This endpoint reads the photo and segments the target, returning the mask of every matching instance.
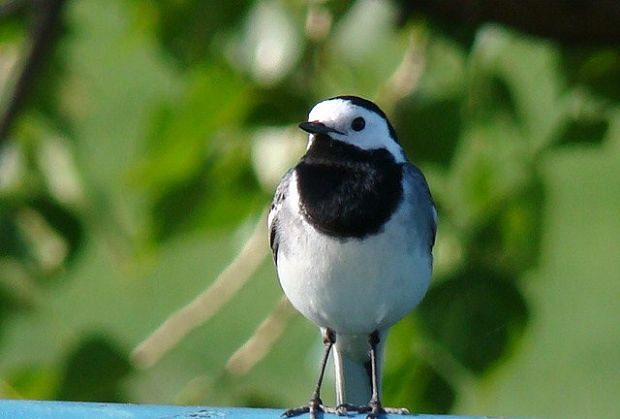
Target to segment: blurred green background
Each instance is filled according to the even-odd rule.
[[[130,352],[168,317],[214,282],[250,237],[282,173],[303,154],[305,136],[295,128],[317,100],[341,94],[358,94],[375,100],[388,112],[411,158],[426,174],[440,213],[434,282],[422,306],[393,329],[388,345],[384,400],[387,405],[410,407],[412,411],[511,416],[614,417],[619,409],[620,349],[620,49],[609,42],[568,42],[560,36],[530,36],[509,25],[442,19],[412,9],[415,2],[264,0],[229,1],[219,0],[75,0],[64,2],[45,56],[39,63],[7,134],[0,138],[0,398],[19,398],[286,407],[307,401],[316,373],[322,344],[315,326],[282,306],[255,335],[257,327],[277,308],[281,295],[264,236],[260,263],[246,284],[205,324],[192,331],[152,366],[138,364]],[[0,5],[0,111],[9,107],[44,7],[11,0]],[[253,346],[229,363],[230,357],[254,335]],[[324,389],[326,402],[333,403],[331,380]]]

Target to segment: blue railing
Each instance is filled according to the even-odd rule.
[[[0,419],[124,419],[225,419],[279,419],[284,409],[227,408],[220,408],[193,406],[183,406],[132,404],[98,403],[45,401],[10,400],[0,400]],[[463,419],[463,416],[455,416],[415,414],[410,416],[392,416],[393,418],[438,419]],[[366,415],[348,415],[348,418],[362,418]],[[325,414],[323,418],[328,419],[339,417]],[[308,415],[302,415],[299,419],[308,419]]]

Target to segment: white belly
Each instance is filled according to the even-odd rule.
[[[427,290],[431,276],[432,262],[428,247],[411,236],[417,234],[413,228],[406,229],[405,218],[413,216],[410,210],[402,209],[393,216],[380,233],[367,237],[362,240],[353,238],[342,240],[321,234],[299,217],[292,217],[293,221],[286,225],[287,234],[282,239],[278,260],[278,274],[283,290],[293,305],[306,317],[321,327],[326,327],[342,334],[368,334],[388,327],[400,320],[418,304]],[[298,208],[289,201],[289,210],[298,216]]]

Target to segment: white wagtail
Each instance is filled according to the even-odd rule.
[[[368,413],[368,419],[387,413],[407,413],[406,409],[383,409],[380,399],[382,356],[388,329],[413,309],[423,297],[430,282],[437,216],[427,183],[421,171],[409,162],[385,113],[374,102],[355,96],[339,96],[319,102],[309,113],[308,122],[302,122],[299,127],[310,134],[306,152],[298,164],[285,175],[277,189],[268,220],[271,246],[281,286],[294,307],[321,328],[325,349],[318,381],[308,406],[287,410],[283,416],[293,416],[308,412],[313,419],[322,411],[344,414],[348,411]],[[335,349],[335,368],[337,409],[327,409],[321,403],[320,390],[325,368],[332,345]]]

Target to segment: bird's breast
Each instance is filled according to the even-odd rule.
[[[339,156],[328,158],[318,158],[311,156],[304,158],[295,169],[301,214],[314,228],[330,236],[342,238],[362,238],[378,233],[396,210],[402,199],[402,165],[382,156],[382,158],[360,150],[355,156]]]

